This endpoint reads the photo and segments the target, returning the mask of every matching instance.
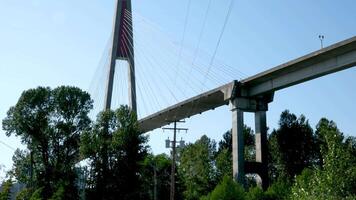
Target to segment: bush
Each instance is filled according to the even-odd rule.
[[[246,199],[251,200],[262,200],[266,199],[265,196],[265,195],[262,189],[258,187],[251,187],[247,193],[246,194]]]
[[[231,179],[230,177],[226,176],[225,175],[222,182],[216,186],[214,190],[208,195],[201,198],[201,200],[243,200],[245,199],[244,195],[244,191],[243,187]]]
[[[281,178],[279,179],[269,187],[265,193],[265,199],[282,200],[289,199],[289,198],[291,191],[291,184],[287,179],[283,179]]]

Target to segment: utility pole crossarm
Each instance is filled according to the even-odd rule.
[[[177,129],[173,128],[161,128],[164,130],[171,130],[184,131],[188,131],[188,128],[175,128]]]

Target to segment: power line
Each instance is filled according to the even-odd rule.
[[[229,18],[231,13],[234,1],[235,0],[231,0],[229,6],[228,12],[226,16],[225,17],[224,23],[218,39],[218,41],[215,48],[214,52],[210,61],[209,67],[207,71],[206,75],[210,73],[209,72],[211,68],[214,61],[215,57],[217,53],[217,51],[220,45],[221,41],[223,35]],[[206,78],[204,78],[204,85],[206,81]]]
[[[187,9],[185,17],[185,19],[183,33],[183,34],[180,46],[179,55],[176,67],[176,75],[174,81],[174,87],[176,84],[176,79],[177,75],[179,72],[180,58],[182,53],[183,45],[185,40],[186,30],[188,22],[189,14],[190,12],[191,0],[188,1]]]
[[[14,151],[16,151],[16,149],[2,141],[0,141],[0,143],[7,147],[8,148]]]

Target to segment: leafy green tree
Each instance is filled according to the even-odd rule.
[[[2,189],[0,193],[0,200],[7,200],[11,199],[11,189],[13,185],[13,180],[11,178],[9,179],[5,181],[4,180],[2,184],[1,185]]]
[[[31,196],[32,192],[30,188],[25,188],[23,189],[19,192],[16,194],[16,200],[27,200],[31,198]]]
[[[165,154],[154,155],[150,154],[146,158],[144,162],[143,179],[144,177],[143,191],[146,191],[147,195],[145,199],[150,199],[165,200],[170,198],[170,185],[171,163],[171,159]],[[176,188],[178,186],[176,182]],[[156,199],[155,197],[156,194]]]
[[[206,196],[201,197],[200,200],[242,200],[246,199],[245,196],[244,188],[240,185],[234,181],[233,181],[231,177],[225,176],[220,184],[218,184],[212,192]]]
[[[285,200],[289,199],[291,191],[291,184],[292,184],[290,180],[282,177],[279,177],[278,180],[277,180],[271,185],[269,187],[265,193],[265,199],[276,200]]]
[[[180,163],[178,169],[179,175],[180,175],[185,189],[184,194],[185,199],[199,199],[203,195],[205,195],[211,191],[215,186],[217,182],[216,175],[216,170],[214,166],[216,149],[216,143],[204,135],[198,140],[193,144],[188,144],[181,152]]]
[[[7,113],[7,117],[3,121],[3,128],[8,136],[13,134],[20,137],[23,144],[27,145],[28,149],[33,152],[33,169],[36,178],[35,183],[35,188],[43,188],[40,192],[40,197],[48,200],[59,187],[64,187],[66,199],[77,199],[77,192],[75,184],[76,176],[74,166],[79,158],[79,144],[80,134],[89,127],[90,121],[88,114],[92,106],[92,101],[89,94],[75,87],[62,86],[52,90],[49,88],[41,87],[24,91],[15,106],[11,107]],[[19,153],[18,158],[28,159],[28,157]],[[24,176],[18,174],[21,181],[27,181]],[[14,170],[18,172],[22,169]],[[24,166],[20,164],[16,166]],[[20,162],[27,162],[18,160]]]
[[[85,132],[82,136],[81,143],[81,151],[83,156],[89,159],[91,167],[90,172],[87,199],[140,199],[146,192],[141,191],[142,185],[142,173],[144,160],[147,154],[147,146],[145,145],[147,138],[139,132],[136,114],[132,112],[127,106],[122,106],[115,111],[108,110],[100,113],[91,130]]]
[[[232,176],[232,156],[231,151],[230,153],[228,149],[222,149],[221,151],[217,153],[216,158],[215,157],[216,162],[217,176],[221,181],[224,176]]]
[[[224,176],[231,176],[232,174],[232,136],[231,131],[227,131],[223,136],[223,138],[219,143],[218,150],[216,156],[216,160],[217,176],[219,180],[222,180]],[[255,159],[255,139],[253,131],[250,127],[244,125],[244,129],[243,130],[244,134],[245,148],[244,152],[245,156],[245,160],[252,161],[256,160]]]
[[[24,150],[16,149],[12,158],[13,162],[13,166],[11,170],[9,172],[10,175],[16,178],[17,181],[21,183],[30,183],[30,171],[31,167],[30,156],[30,152],[29,154],[28,150]]]
[[[323,165],[313,170],[309,169],[305,169],[301,175],[297,177],[296,182],[292,189],[292,199],[356,199],[356,158],[354,146],[350,145],[350,139],[345,141],[342,133],[338,129],[335,123],[324,118],[318,123],[316,132],[320,142],[320,147]]]
[[[279,124],[279,128],[273,131],[269,137],[270,161],[270,172],[272,180],[277,178],[279,176],[286,176],[292,179],[296,175],[300,174],[304,168],[314,166],[317,160],[317,147],[316,138],[314,134],[313,130],[310,126],[308,120],[302,115],[298,118],[287,110],[281,113]]]

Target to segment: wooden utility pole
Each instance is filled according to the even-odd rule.
[[[170,200],[174,200],[175,198],[175,173],[176,155],[176,138],[177,130],[180,131],[182,130],[185,131],[189,130],[186,128],[177,128],[177,122],[185,122],[183,121],[174,121],[173,124],[174,125],[173,128],[163,128],[163,130],[173,130],[173,141],[171,141],[172,145],[172,160],[171,173],[171,177],[170,194]]]

